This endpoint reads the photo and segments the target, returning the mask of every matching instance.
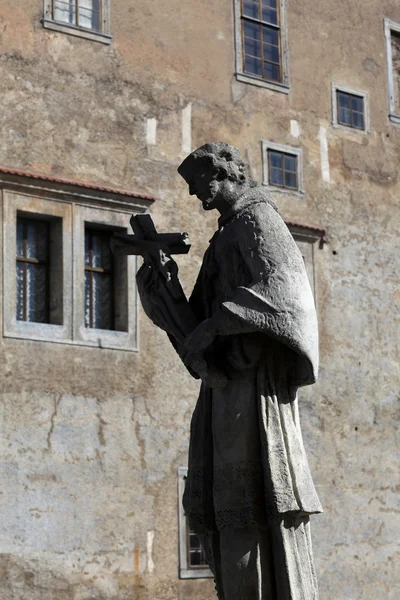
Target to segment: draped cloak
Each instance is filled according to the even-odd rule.
[[[273,569],[280,600],[317,600],[318,594],[313,563],[308,515],[323,511],[311,477],[300,429],[297,399],[297,388],[315,382],[318,368],[318,337],[315,307],[302,256],[285,224],[269,200],[264,188],[251,188],[231,211],[220,218],[218,230],[211,240],[189,303],[200,322],[211,317],[221,323],[217,338],[207,352],[207,360],[224,370],[228,378],[227,387],[213,389],[202,386],[191,424],[188,473],[183,503],[191,528],[200,534],[231,526],[238,527],[256,524],[269,529],[273,543]]]

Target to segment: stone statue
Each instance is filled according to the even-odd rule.
[[[225,143],[213,143],[202,146],[187,157],[177,170],[189,185],[189,193],[198,197],[204,209],[220,211],[219,228],[212,238],[190,299],[186,300],[178,280],[177,269],[168,248],[159,241],[157,252],[145,261],[138,273],[139,294],[148,317],[167,332],[175,348],[192,375],[202,379],[200,394],[191,423],[188,475],[183,503],[191,528],[199,535],[215,578],[217,594],[220,600],[318,600],[318,592],[310,538],[309,515],[323,511],[312,481],[300,430],[296,389],[315,382],[318,366],[318,334],[314,303],[301,254],[266,190],[248,178],[247,167],[237,149]],[[172,285],[170,296],[166,307],[165,288]]]

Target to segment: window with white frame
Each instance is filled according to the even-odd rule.
[[[370,130],[370,120],[368,94],[367,92],[358,90],[332,83],[332,123],[334,127],[339,127],[368,133]]]
[[[183,467],[179,467],[178,472],[178,508],[179,530],[180,578],[184,579],[195,578],[211,578],[214,576],[208,566],[205,554],[200,542],[198,535],[190,529],[187,518],[185,517],[183,508],[182,501],[187,473],[187,468]]]
[[[303,193],[302,153],[300,148],[280,144],[276,144],[272,142],[262,141],[263,184],[268,186],[274,191],[298,193]]]
[[[26,188],[19,183],[17,187],[0,182],[3,202],[3,276],[4,282],[3,335],[9,337],[94,346],[125,350],[137,350],[137,303],[135,279],[136,271],[136,256],[112,256],[108,242],[114,232],[123,233],[128,231],[130,214],[144,211],[149,203],[148,199],[139,200],[135,198],[131,205],[125,197],[121,200],[96,197],[96,193],[83,188],[81,198],[74,183],[69,196],[65,183],[59,192],[52,189],[47,193],[40,187],[36,196],[30,181]]]
[[[109,0],[44,0],[45,4],[44,8],[45,12],[43,23],[45,27],[54,30],[59,31],[105,43],[110,43],[111,37],[109,34],[110,11]]]
[[[384,24],[386,43],[386,48],[388,71],[388,89],[389,111],[389,118],[395,123],[400,124],[400,23],[397,23],[389,19],[384,19]]]
[[[288,93],[289,84],[286,11],[286,0],[234,0],[235,22],[236,70],[236,76],[239,81],[250,83],[278,91]]]

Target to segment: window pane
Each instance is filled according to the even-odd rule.
[[[341,108],[345,108],[350,109],[350,97],[348,94],[341,92],[337,92],[338,104],[339,107]]]
[[[268,152],[269,156],[270,166],[273,167],[282,168],[282,153],[278,152],[270,151]]]
[[[26,289],[27,305],[27,320],[33,322],[39,322],[43,323],[47,322],[47,269],[45,265],[41,265],[28,263],[27,266]]]
[[[267,26],[263,26],[263,42],[267,44],[278,46],[279,44],[279,40],[278,31],[275,29],[271,28]]]
[[[24,280],[24,264],[17,262],[17,266],[16,295],[16,316],[17,320],[24,320],[23,302],[24,300],[23,284]]]
[[[264,55],[264,60],[275,63],[279,63],[279,48],[275,46],[265,44],[263,45]]]
[[[17,220],[17,242],[16,255],[19,256],[23,256],[24,254],[24,239],[23,241],[24,233],[24,227],[23,223],[19,220]]]
[[[53,16],[54,20],[55,20],[71,24],[76,24],[75,15],[75,7],[76,5],[75,0],[54,0],[54,5]]]
[[[353,112],[352,115],[353,126],[360,129],[364,129],[364,118],[362,113],[357,112]]]
[[[297,157],[295,156],[285,154],[284,157],[284,168],[289,171],[296,172],[297,170]]]
[[[285,170],[285,187],[296,189],[298,188],[297,179],[297,173],[293,173],[288,171],[286,172]]]
[[[264,6],[266,6],[277,9],[277,0],[262,0],[262,5]]]
[[[343,124],[351,126],[351,114],[349,109],[343,108],[339,108],[338,120],[340,124]]]
[[[93,234],[89,234],[91,238],[92,258],[92,262],[91,266],[99,268],[103,266],[102,263],[102,240],[100,236]]]
[[[99,31],[100,27],[100,23],[99,0],[79,0],[79,20],[78,22],[79,26]]]
[[[280,169],[276,169],[278,168],[271,167],[270,171],[269,182],[269,184],[282,186],[283,184],[283,171]]]
[[[261,58],[261,46],[260,42],[256,41],[257,40],[245,38],[245,54]]]
[[[262,71],[261,60],[252,57],[246,56],[245,59],[245,71],[248,73],[255,74],[253,75],[261,76],[262,75]]]
[[[198,536],[190,532],[189,537],[189,542],[190,548],[191,550],[195,549],[200,550],[201,548],[200,542]]]
[[[263,8],[262,11],[262,20],[266,22],[274,24],[278,24],[278,15],[276,10],[268,8]]]
[[[363,99],[362,97],[352,96],[352,108],[354,111],[363,112]]]
[[[111,316],[111,310],[112,306],[111,302],[112,298],[111,277],[107,274],[93,272],[93,285],[92,289],[93,297],[93,327],[101,329],[112,329]]]
[[[245,0],[243,4],[243,14],[244,16],[248,16],[252,18],[259,19],[259,4],[254,2],[248,1]]]
[[[264,78],[269,79],[275,81],[280,81],[280,73],[279,66],[271,63],[264,62]]]
[[[260,39],[260,26],[254,23],[252,23],[248,21],[244,21],[244,36],[250,38],[252,38],[258,40]]]
[[[190,552],[190,566],[198,566],[202,565],[202,559],[201,552],[199,551],[193,551],[195,552]]]

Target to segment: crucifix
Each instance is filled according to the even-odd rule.
[[[131,216],[130,223],[134,234],[124,234],[116,233],[112,236],[110,244],[112,252],[116,255],[141,255],[145,261],[137,273],[138,289],[144,311],[151,320],[168,334],[178,354],[184,341],[194,330],[198,326],[198,321],[188,302],[178,278],[178,266],[170,255],[177,254],[187,254],[190,249],[190,241],[187,233],[158,233],[149,214],[139,214]],[[207,367],[205,360],[200,357],[190,365],[189,370],[193,376],[218,384],[222,376],[215,369]],[[146,288],[146,295],[140,292]]]

